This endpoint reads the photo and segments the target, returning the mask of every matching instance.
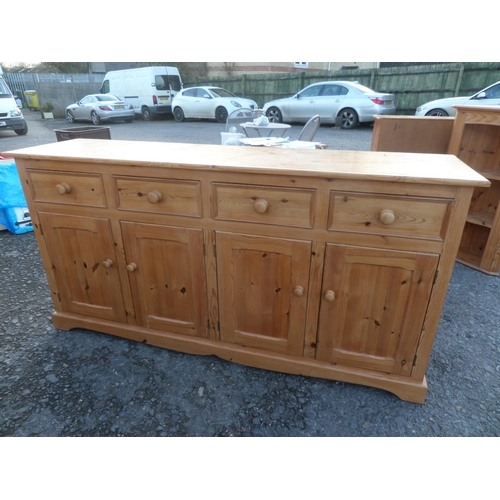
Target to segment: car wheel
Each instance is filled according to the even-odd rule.
[[[220,107],[216,109],[215,116],[216,120],[220,123],[226,123],[228,115],[226,108],[222,107]]]
[[[176,107],[173,113],[175,121],[179,122],[183,122],[185,120],[185,116],[183,111],[182,108],[178,107]]]
[[[342,129],[351,129],[355,128],[358,123],[358,115],[354,110],[350,108],[346,108],[339,113],[337,117],[340,117],[342,121],[342,126],[341,124]]]
[[[98,114],[94,111],[92,111],[91,116],[91,120],[94,125],[99,125],[101,122],[101,120]]]
[[[271,123],[282,123],[282,116],[281,112],[278,108],[274,107],[272,107],[267,110],[266,115]]]
[[[446,110],[441,109],[434,109],[430,111],[424,116],[442,116],[446,117],[450,115],[445,111]]]
[[[146,106],[144,106],[141,110],[142,119],[145,121],[150,121],[151,119],[151,113],[150,109]]]
[[[67,119],[70,123],[74,123],[75,121],[75,119],[73,114],[69,109],[66,113],[66,117]]]
[[[27,123],[24,123],[24,128],[22,129],[16,129],[15,132],[17,135],[22,136],[27,134],[28,132],[28,127]]]

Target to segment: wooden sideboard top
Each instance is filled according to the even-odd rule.
[[[293,175],[297,176],[342,178],[432,184],[474,186],[489,185],[490,182],[453,155],[365,151],[325,150],[298,150],[267,147],[242,147],[177,143],[91,139],[74,139],[69,141],[64,141],[10,151],[2,154],[15,158],[45,160],[69,160],[73,163],[91,160],[111,164],[120,164],[142,167],[146,166],[232,172],[244,171],[252,173]]]

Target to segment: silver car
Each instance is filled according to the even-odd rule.
[[[265,104],[263,110],[271,122],[295,122],[306,123],[313,115],[319,115],[322,124],[336,124],[338,119],[343,129],[352,129],[360,123],[374,123],[374,115],[391,115],[396,113],[394,94],[376,92],[356,82],[338,81],[329,81],[311,84],[293,96],[286,98],[271,101]]]
[[[435,100],[428,102],[418,107],[415,114],[417,116],[456,116],[456,109],[452,106],[456,105],[495,106],[500,106],[500,82],[496,82],[471,96],[463,97],[454,97]]]
[[[78,121],[91,121],[94,125],[98,125],[102,122],[119,121],[132,122],[135,117],[135,112],[133,106],[111,94],[92,94],[86,96],[77,102],[66,107],[66,118],[71,123]]]

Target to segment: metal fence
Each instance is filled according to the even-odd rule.
[[[25,91],[33,90],[37,91],[41,83],[101,83],[103,78],[103,74],[88,74],[84,73],[80,74],[68,74],[46,73],[4,73],[3,77],[13,92],[20,91],[23,96]]]

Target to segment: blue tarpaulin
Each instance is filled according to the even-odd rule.
[[[11,232],[17,234],[25,233],[29,231],[33,231],[33,228],[26,201],[14,159],[0,157],[0,223],[4,226]]]

